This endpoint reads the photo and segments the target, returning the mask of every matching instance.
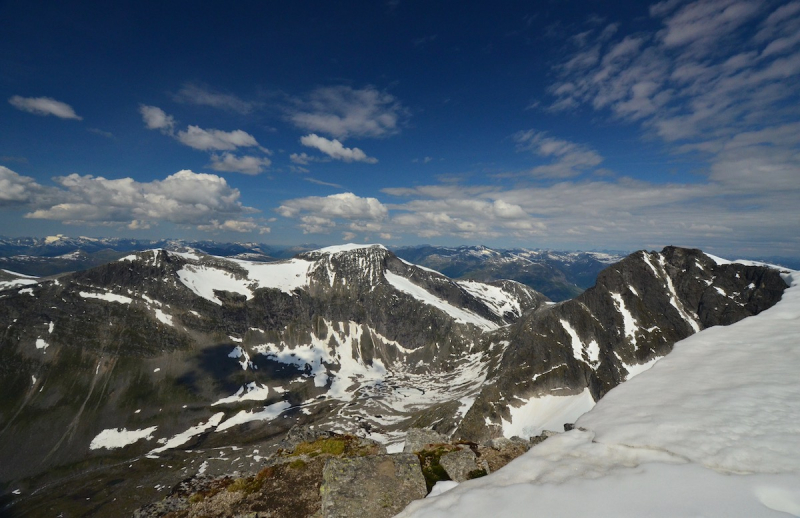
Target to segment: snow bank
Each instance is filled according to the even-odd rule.
[[[800,271],[786,276],[791,285],[779,303],[771,309],[727,327],[715,327],[696,334],[676,344],[674,351],[646,372],[612,390],[575,424],[584,427],[548,439],[495,474],[465,483],[437,497],[412,503],[398,518],[557,516],[674,517],[741,517],[800,516],[800,385],[797,374],[800,369]]]

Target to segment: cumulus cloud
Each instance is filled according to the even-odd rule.
[[[288,120],[296,126],[305,130],[326,134],[341,140],[351,137],[385,137],[398,133],[408,112],[394,96],[370,86],[360,89],[354,89],[348,86],[317,87],[306,98],[296,99],[287,114]]]
[[[363,162],[373,164],[379,162],[376,158],[367,156],[360,148],[347,148],[337,139],[330,140],[315,134],[310,134],[301,138],[301,144],[308,147],[314,148],[324,153],[335,160],[341,160],[347,162]],[[293,155],[296,161],[299,155]]]
[[[37,196],[41,194],[44,188],[31,178],[22,176],[4,166],[0,166],[0,207],[28,203]]]
[[[363,231],[379,230],[382,222],[388,217],[388,208],[375,198],[369,197],[360,197],[352,193],[348,192],[322,197],[315,196],[293,199],[284,201],[276,210],[281,215],[288,218],[298,218],[301,222],[300,227],[307,233],[328,233],[336,224],[336,219],[345,220],[351,229]]]
[[[150,129],[157,129],[168,133],[172,131],[176,122],[172,116],[168,115],[161,109],[157,107],[143,104],[139,106],[139,111],[147,128]]]
[[[255,231],[259,226],[249,215],[258,211],[241,203],[239,190],[229,186],[224,178],[211,174],[200,174],[184,169],[159,181],[139,182],[131,178],[112,179],[74,174],[52,178],[56,186],[43,186],[33,180],[0,166],[0,207],[27,210],[25,218],[54,220],[69,224],[104,225],[118,225],[133,228],[145,228],[165,222],[208,230],[229,230],[243,232]]]
[[[205,86],[198,85],[193,83],[188,83],[183,85],[174,97],[176,101],[184,103],[207,106],[228,111],[236,112],[245,115],[250,113],[257,105],[257,103],[245,101],[234,95],[215,91]]]
[[[241,147],[258,147],[263,151],[269,154],[269,150],[260,147],[256,139],[250,134],[242,130],[226,131],[215,129],[204,129],[194,125],[189,125],[186,130],[174,131],[175,119],[156,106],[141,105],[139,110],[147,129],[159,130],[166,134],[171,136],[183,144],[198,150],[209,151],[231,151]]]
[[[212,155],[211,169],[222,172],[237,172],[245,174],[254,175],[261,173],[267,167],[271,165],[271,160],[265,157],[247,156],[237,156],[229,152],[225,152],[220,155],[216,154]]]
[[[528,172],[533,176],[544,178],[567,178],[576,176],[599,165],[603,159],[598,153],[588,147],[565,140],[549,136],[546,132],[531,130],[517,132],[512,139],[517,143],[518,149],[530,151],[538,156],[553,159],[552,163],[535,167]]]
[[[9,98],[8,102],[17,109],[27,112],[42,116],[52,115],[64,119],[71,119],[82,120],[82,117],[78,116],[69,104],[59,101],[49,97],[23,97],[16,95]]]

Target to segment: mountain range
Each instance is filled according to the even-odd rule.
[[[668,247],[660,252],[637,251],[597,273],[595,285],[575,298],[557,303],[525,284],[510,280],[480,281],[509,270],[533,272],[534,255],[473,248],[422,250],[417,258],[459,275],[473,254],[488,257],[469,279],[456,280],[408,259],[414,251],[393,252],[380,245],[345,245],[303,252],[290,259],[267,262],[217,256],[186,248],[137,251],[96,267],[39,280],[8,273],[0,286],[0,481],[10,499],[4,512],[110,516],[128,513],[163,489],[199,472],[254,469],[265,452],[296,423],[368,437],[398,450],[409,428],[429,428],[456,439],[479,442],[495,437],[528,436],[572,422],[614,387],[640,373],[669,352],[675,342],[708,327],[732,323],[769,308],[780,299],[786,285],[776,270],[756,265],[730,264],[696,250]],[[616,258],[595,254],[591,259],[602,264]],[[207,451],[220,451],[212,469]]]

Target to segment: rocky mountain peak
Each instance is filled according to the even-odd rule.
[[[382,245],[365,245],[350,244],[339,246],[329,247],[299,254],[297,258],[314,262],[309,268],[309,278],[313,284],[326,285],[332,288],[337,284],[341,287],[351,286],[372,287],[380,283],[383,279],[383,273],[386,268],[386,258],[395,256]]]

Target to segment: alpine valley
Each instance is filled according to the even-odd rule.
[[[34,278],[31,273],[0,272],[0,484],[4,516],[126,516],[192,475],[258,471],[263,460],[296,424],[370,439],[399,452],[410,428],[428,428],[455,440],[482,443],[497,437],[532,437],[575,421],[613,388],[648,369],[678,341],[711,326],[728,325],[774,306],[787,287],[778,270],[755,264],[729,263],[694,249],[668,247],[659,252],[638,251],[623,258],[612,254],[563,254],[491,250],[480,247],[388,249],[380,245],[347,245],[305,251],[286,259],[275,251],[242,247],[224,257],[183,244],[133,252],[85,270]],[[20,258],[31,248],[13,251]]]

